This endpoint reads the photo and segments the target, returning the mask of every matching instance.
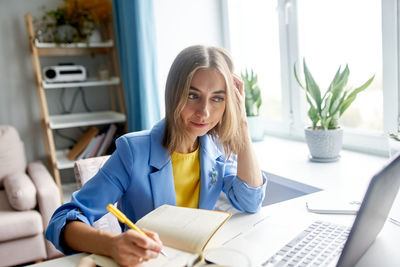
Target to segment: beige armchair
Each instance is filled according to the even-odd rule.
[[[0,266],[8,266],[43,260],[63,255],[56,250],[54,246],[44,238],[44,233],[47,227],[52,214],[61,203],[59,191],[51,175],[41,162],[32,162],[27,164],[26,161],[23,142],[20,139],[18,133],[13,126],[0,125],[0,260]]]
[[[74,166],[74,170],[76,181],[79,186],[83,185],[96,174],[103,165],[108,160],[109,156],[103,156],[99,157],[95,157],[86,159],[82,159],[75,162]],[[98,220],[94,222],[93,226],[98,229],[100,229],[111,232],[121,233],[121,228],[119,224],[117,219],[110,213],[108,213]]]

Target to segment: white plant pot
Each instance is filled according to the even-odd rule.
[[[264,138],[264,129],[263,118],[260,116],[247,116],[248,125],[250,133],[251,138],[253,142],[262,141]]]
[[[89,43],[97,43],[102,41],[101,34],[99,30],[100,29],[94,29],[90,36],[88,38]]]
[[[67,24],[68,25],[63,25],[57,26],[57,30],[56,34],[57,38],[60,42],[69,43],[70,43],[74,41],[74,38],[77,34],[78,33],[76,29],[72,26]]]
[[[317,162],[332,162],[338,160],[340,157],[339,153],[342,147],[343,135],[343,129],[332,129],[328,130],[318,129],[313,129],[309,127],[305,129],[305,136],[306,140],[310,153],[310,160]]]

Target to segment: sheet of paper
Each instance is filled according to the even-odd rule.
[[[192,262],[198,255],[185,252],[164,246],[164,250],[168,257],[162,256],[164,255],[159,254],[158,258],[151,260],[147,262],[143,262],[139,267],[174,267],[185,266],[188,262]],[[104,256],[95,254],[91,254],[89,257],[95,262],[97,266],[106,267],[119,267],[119,265],[111,258]]]
[[[119,267],[119,265],[111,258],[104,256],[95,254],[91,254],[91,255],[87,257],[89,257],[95,262],[97,266],[106,267]]]
[[[251,260],[246,254],[241,251],[237,249],[229,248],[225,247],[221,247],[219,248],[212,249],[204,251],[204,257],[206,261],[211,262],[217,265],[218,266],[241,267],[251,267],[252,265]]]
[[[144,263],[139,266],[148,267],[173,267],[186,266],[188,262],[192,262],[194,258],[195,258],[199,255],[177,250],[169,247],[164,246],[164,250],[166,253],[167,257],[163,256],[164,255],[159,254],[158,258],[155,259]]]

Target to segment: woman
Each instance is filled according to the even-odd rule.
[[[131,230],[126,231],[119,235],[95,229],[90,225],[106,213],[106,204],[118,202],[118,207],[134,222],[161,205],[166,204],[206,209],[213,209],[221,191],[225,193],[232,205],[240,211],[255,212],[259,209],[264,196],[266,181],[262,176],[252,147],[246,120],[243,81],[233,73],[233,65],[230,55],[224,49],[213,47],[193,46],[185,49],[178,55],[171,67],[167,80],[165,96],[166,118],[158,123],[149,131],[129,133],[119,138],[116,143],[117,149],[94,177],[85,184],[81,190],[74,193],[71,201],[57,209],[50,222],[45,236],[59,249],[66,254],[82,251],[110,256],[121,265],[132,265],[157,257],[163,246],[156,233],[147,231],[148,238]]]

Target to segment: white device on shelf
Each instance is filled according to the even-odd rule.
[[[66,82],[81,81],[85,81],[87,77],[86,73],[86,69],[84,66],[78,65],[57,65],[55,66],[50,66],[44,67],[43,72],[43,74],[45,81],[50,82]]]

